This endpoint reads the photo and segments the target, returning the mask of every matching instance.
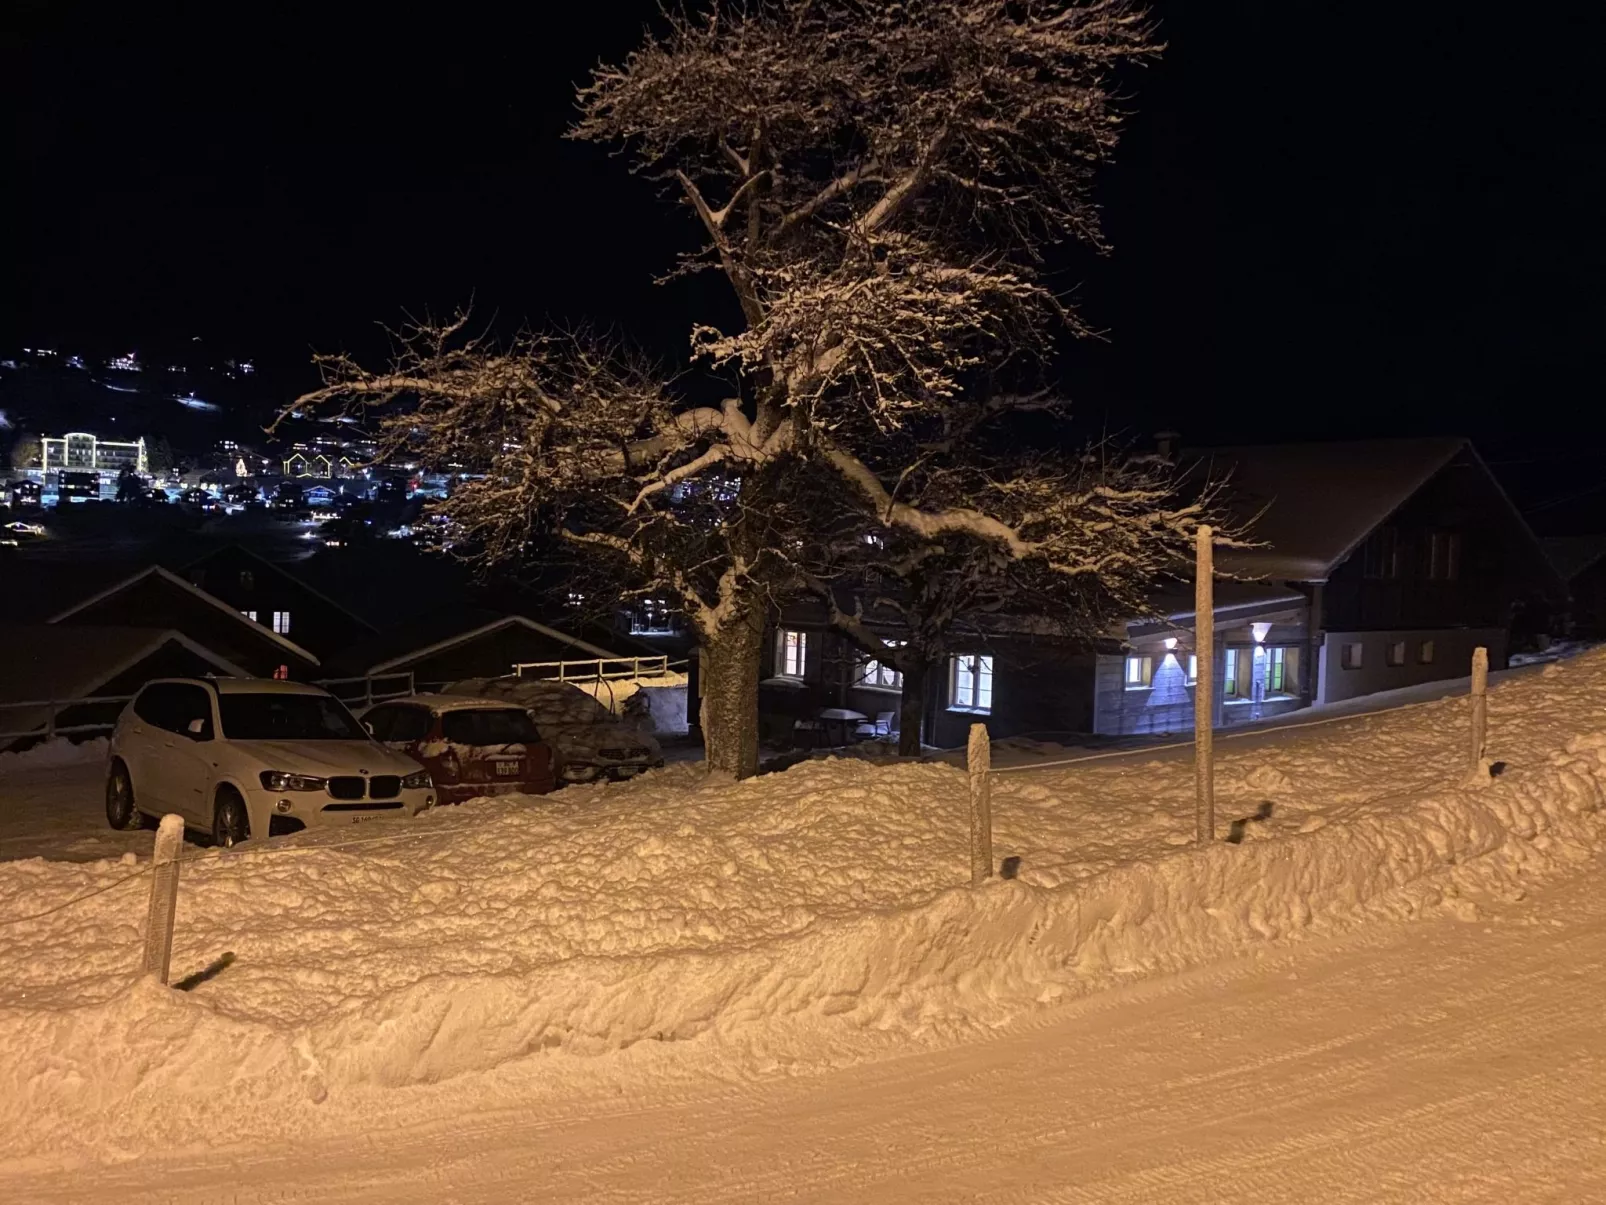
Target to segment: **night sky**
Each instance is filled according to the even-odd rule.
[[[1526,504],[1606,482],[1606,136],[1599,5],[1552,6],[1543,16],[1513,6],[1272,4],[1180,0],[1156,6],[1169,49],[1162,62],[1125,78],[1136,117],[1102,186],[1114,256],[1067,255],[1060,279],[1111,341],[1069,349],[1054,370],[1089,426],[1141,434],[1175,425],[1189,443],[1430,433],[1468,433],[1508,474]],[[433,10],[434,22],[391,29],[310,27],[264,15],[248,36],[200,23],[112,31],[65,5],[24,5],[6,46],[11,278],[0,341],[160,348],[199,335],[295,378],[311,348],[373,350],[378,322],[468,302],[499,324],[587,321],[621,330],[669,360],[683,357],[688,325],[707,301],[651,280],[695,234],[689,220],[598,148],[563,141],[575,82],[599,56],[621,58],[655,6],[609,0],[567,7],[563,28],[506,24],[505,9],[461,3]]]

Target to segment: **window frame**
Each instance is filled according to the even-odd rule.
[[[995,665],[992,654],[970,653],[957,653],[950,656],[948,679],[948,711],[972,714],[991,714],[993,709]],[[969,681],[969,690],[961,693],[961,664],[967,662],[971,664],[965,675]]]
[[[780,628],[777,633],[776,652],[776,677],[799,681],[806,681],[808,665],[808,630]],[[795,665],[795,673],[791,667]]]
[[[881,659],[862,654],[857,661],[854,688],[861,689],[903,693],[903,674]],[[890,649],[904,646],[907,641],[883,641]],[[873,674],[877,680],[871,680]]]
[[[1406,665],[1407,642],[1403,640],[1389,642],[1385,656],[1385,666],[1391,668],[1399,668]]]
[[[1222,695],[1224,699],[1240,697],[1239,690],[1239,666],[1241,661],[1239,648],[1227,647],[1223,651]]]
[[[1153,654],[1129,653],[1125,658],[1123,673],[1123,685],[1125,690],[1132,691],[1152,689],[1154,662]]]
[[[1364,668],[1364,641],[1346,641],[1341,644],[1340,649],[1339,665],[1340,669],[1347,671],[1359,670]]]
[[[1188,653],[1185,670],[1185,686],[1197,686],[1198,676],[1197,672],[1198,666],[1198,658],[1196,653]]]
[[[272,622],[272,629],[274,633],[283,636],[289,636],[291,627],[291,612],[287,610],[281,611],[276,610],[271,612]]]
[[[1433,665],[1435,656],[1435,641],[1430,638],[1419,642],[1417,653],[1417,665]]]

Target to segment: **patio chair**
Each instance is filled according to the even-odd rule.
[[[895,734],[896,712],[886,711],[877,714],[875,720],[860,723],[854,732],[857,737],[876,739],[889,737]]]

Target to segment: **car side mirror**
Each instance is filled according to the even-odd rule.
[[[371,737],[375,735],[373,727],[371,723],[363,720],[363,727]]]
[[[198,740],[208,739],[207,732],[207,721],[203,718],[194,718],[187,724],[186,733],[193,739]]]

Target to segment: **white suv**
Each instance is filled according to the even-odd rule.
[[[435,804],[435,790],[427,772],[416,761],[373,740],[342,703],[320,688],[282,680],[222,679],[161,679],[145,685],[119,718],[112,737],[106,796],[107,821],[117,830],[138,827],[143,816],[179,813],[190,828],[209,832],[219,846],[317,826],[365,820],[384,815],[414,815]]]

